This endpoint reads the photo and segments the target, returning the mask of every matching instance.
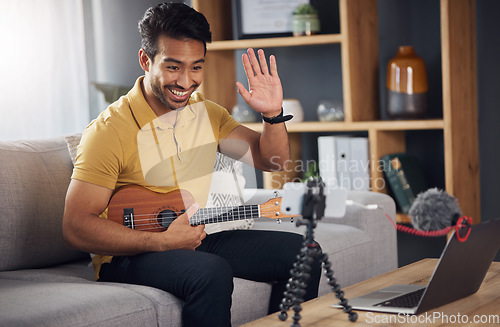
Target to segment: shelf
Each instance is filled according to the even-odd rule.
[[[337,43],[341,43],[344,37],[340,34],[326,34],[324,35],[314,35],[310,36],[288,37],[268,38],[254,39],[231,40],[223,41],[215,41],[207,45],[207,50],[210,51],[233,50],[251,48],[287,47],[299,46],[318,45]]]
[[[420,120],[376,121],[350,122],[329,122],[309,121],[297,123],[291,123],[287,124],[287,130],[291,133],[314,132],[339,132],[362,131],[378,130],[383,131],[427,130],[440,129],[444,129],[444,123],[442,119],[433,119],[431,120]],[[262,131],[262,123],[251,123],[247,124],[243,124],[247,127],[256,131]]]
[[[407,214],[397,213],[396,216],[396,223],[401,224],[410,224],[412,223],[411,219]]]

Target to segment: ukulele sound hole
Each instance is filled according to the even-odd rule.
[[[177,214],[174,211],[170,210],[162,210],[158,215],[157,219],[159,224],[164,228],[168,228],[173,221],[177,218]]]

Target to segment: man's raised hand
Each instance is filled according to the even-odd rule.
[[[243,64],[248,81],[249,90],[246,89],[241,82],[237,82],[238,91],[245,101],[255,110],[261,113],[267,117],[273,117],[277,115],[281,112],[283,97],[282,86],[278,74],[275,56],[271,55],[269,61],[269,69],[263,49],[258,50],[258,61],[253,49],[248,49],[247,54],[243,54],[242,58]]]

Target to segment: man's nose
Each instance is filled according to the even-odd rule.
[[[189,72],[190,71],[184,70],[179,73],[179,74],[176,81],[179,86],[186,89],[190,87],[192,84],[192,79]]]

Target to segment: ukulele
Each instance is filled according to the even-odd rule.
[[[110,200],[108,207],[108,219],[121,224],[132,229],[144,231],[158,232],[165,231],[178,216],[185,212],[188,207],[195,202],[193,197],[188,191],[179,189],[166,193],[158,193],[137,185],[130,185],[119,188]],[[281,212],[281,197],[271,199],[264,204],[256,205],[247,205],[227,207],[200,208],[190,219],[190,225],[194,226],[199,225],[254,218],[265,217],[273,219],[290,218],[296,217],[296,215],[286,215]]]

